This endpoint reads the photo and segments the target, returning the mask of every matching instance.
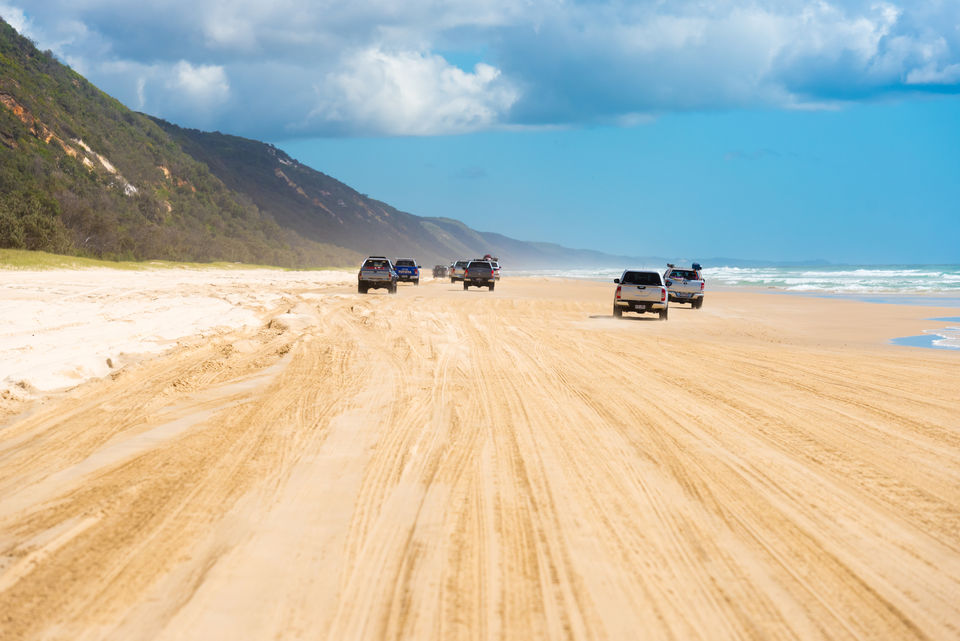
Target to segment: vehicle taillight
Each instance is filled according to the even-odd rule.
[[[618,286],[616,290],[616,298],[619,299],[621,298],[621,286],[618,285]]]
[[[701,291],[704,291],[705,287],[705,282],[701,282],[701,288],[700,286]]]
[[[661,288],[661,302],[666,301],[667,291],[665,288]]]

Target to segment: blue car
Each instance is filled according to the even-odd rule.
[[[401,258],[394,261],[394,266],[397,273],[399,282],[411,282],[415,285],[419,285],[420,275],[420,266],[412,259]]]

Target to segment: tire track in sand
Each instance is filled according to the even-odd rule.
[[[671,315],[670,323],[618,322],[598,317],[590,284],[578,284],[583,300],[539,284],[506,281],[492,295],[424,283],[415,295],[288,297],[310,322],[191,347],[83,388],[0,433],[0,487],[21,493],[17,503],[0,492],[0,634],[5,639],[183,639],[187,638],[420,639],[939,639],[960,637],[958,543],[956,471],[960,375],[944,355],[888,357],[873,349],[832,354],[815,344],[795,343],[725,309],[722,296],[700,315]],[[190,427],[131,455],[52,484],[58,471],[100,456],[115,444],[161,426],[177,403],[193,402]],[[218,393],[274,366],[277,374],[238,394]],[[701,338],[684,330],[690,323],[714,332]]]

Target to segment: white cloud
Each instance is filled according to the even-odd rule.
[[[956,84],[960,83],[960,63],[956,63],[942,68],[938,68],[931,64],[925,67],[912,70],[908,74],[906,80],[908,84],[924,84],[943,85]]]
[[[203,107],[209,107],[221,104],[229,98],[230,92],[230,86],[224,67],[212,65],[194,65],[187,61],[181,60],[173,67],[169,84],[170,88],[181,92],[188,101]]]
[[[842,53],[847,53],[862,61],[868,60],[877,54],[880,41],[897,21],[900,11],[888,4],[875,5],[868,14],[849,15],[839,7],[825,2],[818,2],[804,8],[798,15],[783,17],[785,41],[781,45],[787,55],[799,57],[834,57]]]
[[[30,29],[30,24],[23,10],[17,7],[8,4],[0,3],[0,18],[2,18],[13,27],[16,31],[22,35],[29,37],[31,36]]]
[[[350,56],[317,87],[318,103],[307,118],[310,122],[378,132],[390,135],[430,135],[468,132],[489,127],[498,123],[517,98],[517,90],[503,78],[499,70],[487,64],[477,64],[471,73],[449,64],[442,56],[411,52],[390,53],[374,48],[357,52]]]
[[[131,108],[173,121],[184,126],[202,128],[219,128],[219,120],[229,109],[233,92],[225,69],[219,66],[195,65],[183,60],[172,64],[143,64],[134,62],[112,60],[99,63],[89,68],[86,75],[97,78],[111,87],[111,93]]]
[[[145,108],[146,104],[146,78],[141,77],[137,79],[136,84],[137,108],[141,110]]]
[[[960,92],[960,2],[953,0],[550,0],[272,0],[168,0],[130,5],[126,0],[21,0],[24,9],[0,3],[0,12],[105,90],[129,104],[189,126],[214,126],[257,137],[340,133],[359,134],[429,135],[501,127],[575,126],[587,122],[634,124],[673,110],[758,107],[819,109],[883,95],[930,91]]]

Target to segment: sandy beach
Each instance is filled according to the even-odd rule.
[[[436,281],[358,296],[352,273],[184,270],[0,272],[0,639],[12,640],[342,639],[932,639],[960,639],[960,352],[890,345],[890,338],[920,334],[935,317],[958,316],[957,310],[733,290],[710,291],[701,311],[674,305],[667,323],[643,316],[611,317],[612,283],[504,276],[494,293]]]

